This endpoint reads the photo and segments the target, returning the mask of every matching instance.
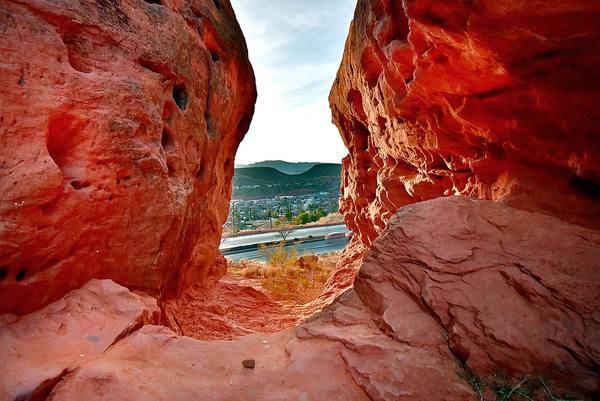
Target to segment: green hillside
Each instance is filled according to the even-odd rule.
[[[276,183],[289,182],[291,176],[271,167],[248,167],[246,168],[236,168],[234,173],[233,184],[235,186],[259,185]]]
[[[295,196],[327,191],[338,191],[340,183],[341,164],[317,164],[301,174],[286,174],[272,167],[254,167],[236,168],[233,180],[233,199],[256,199],[273,196]]]
[[[318,178],[325,177],[335,177],[339,178],[341,173],[341,164],[321,163],[323,164],[318,164],[312,167],[307,171],[299,175],[294,176],[294,177],[302,179]]]
[[[279,160],[268,160],[245,165],[239,165],[235,167],[241,169],[263,167],[268,167],[276,169],[283,173],[290,174],[300,174],[307,171],[312,167],[320,163],[312,162],[296,162],[296,163]]]

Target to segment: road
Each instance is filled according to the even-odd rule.
[[[286,249],[296,248],[300,256],[307,253],[316,255],[333,252],[344,248],[350,239],[342,237],[343,238],[323,239],[317,239],[301,240],[294,243],[285,244]],[[247,259],[265,261],[265,258],[259,255],[257,247],[253,247],[252,249],[242,248],[244,249],[222,250],[223,255],[227,258],[236,261]]]
[[[221,243],[220,248],[222,251],[237,247],[262,243],[273,242],[277,242],[282,239],[279,233],[275,232],[270,232],[268,233],[263,233],[247,235],[242,236],[225,238]],[[293,230],[286,239],[291,240],[296,238],[301,239],[308,238],[309,236],[316,237],[324,236],[328,234],[337,232],[348,233],[349,231],[344,224],[339,225],[302,228]]]

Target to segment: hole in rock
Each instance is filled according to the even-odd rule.
[[[446,27],[447,25],[446,20],[442,17],[430,11],[427,12],[426,12],[422,15],[422,19],[426,22],[428,22],[435,26]]]
[[[171,162],[167,162],[167,167],[168,175],[170,176],[174,176],[176,171],[174,166]]]
[[[231,168],[232,164],[232,160],[231,158],[227,158],[225,161],[224,165],[224,169],[227,171]]]
[[[205,169],[203,164],[201,161],[195,175],[197,179],[202,179],[205,173]]]
[[[183,111],[187,108],[189,99],[185,84],[182,83],[174,85],[172,95],[175,102],[179,108]]]
[[[211,50],[210,51],[211,59],[213,62],[217,62],[219,60],[219,56],[215,51]]]
[[[1,267],[0,268],[0,280],[5,280],[8,275],[8,268],[3,266]]]
[[[449,62],[449,60],[447,56],[443,54],[438,54],[440,55],[435,56],[434,61],[439,64],[444,64]]]
[[[149,4],[153,4],[162,5],[162,0],[144,0],[145,2]]]
[[[210,137],[214,137],[215,135],[215,129],[214,124],[212,118],[208,109],[206,110],[205,111],[204,116],[207,128],[207,133]]]
[[[215,5],[218,10],[221,10],[222,8],[221,0],[213,0]]]
[[[67,55],[68,61],[72,68],[83,73],[91,73],[93,69],[93,62],[90,56],[93,55],[94,42],[84,35],[76,33],[71,33],[66,35],[62,38],[64,44],[67,49]]]
[[[585,196],[596,200],[600,199],[600,184],[592,180],[580,177],[576,177],[571,180],[571,187],[576,190],[580,194]]]
[[[371,45],[364,50],[361,60],[361,64],[364,74],[364,76],[370,88],[373,88],[377,83],[379,79],[383,72],[383,66],[380,57],[375,49]]]
[[[505,150],[502,144],[497,143],[493,142],[489,142],[486,144],[487,156],[488,156],[494,159],[499,160],[504,160],[505,156]]]
[[[22,281],[25,279],[27,272],[26,268],[25,267],[21,267],[23,268],[19,269],[15,277],[16,280],[18,281]]]
[[[174,149],[175,145],[175,142],[173,136],[168,130],[167,128],[163,128],[162,134],[161,137],[161,145],[165,151],[169,151]]]
[[[91,184],[90,182],[86,181],[83,182],[76,180],[72,181],[71,181],[70,185],[76,190],[81,190],[81,189],[89,187]]]
[[[351,89],[347,95],[347,99],[352,105],[354,110],[361,120],[362,121],[366,121],[367,117],[364,110],[362,96],[361,92],[355,89]]]
[[[50,116],[48,128],[48,135],[46,141],[47,152],[57,166],[64,171],[67,166],[78,159],[85,157],[80,150],[80,146],[88,137],[85,131],[86,121],[80,120],[78,117],[65,113],[58,112]]]

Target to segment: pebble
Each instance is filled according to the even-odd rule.
[[[253,359],[247,359],[242,361],[242,366],[246,368],[253,369],[254,369],[255,365],[255,360]]]

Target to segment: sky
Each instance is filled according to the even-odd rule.
[[[265,160],[276,160],[318,162],[339,162],[347,153],[337,129],[331,122],[331,114],[328,103],[328,95],[341,61],[345,41],[357,0],[231,0],[248,45],[250,59],[256,75],[258,95],[255,114],[249,131],[241,144],[236,157],[236,164],[245,164]]]

